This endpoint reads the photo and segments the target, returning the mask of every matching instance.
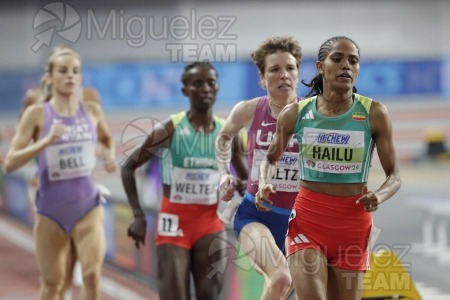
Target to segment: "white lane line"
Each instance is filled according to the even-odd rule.
[[[4,221],[0,219],[0,235],[4,237],[13,243],[22,248],[32,253],[34,253],[35,248],[32,236],[21,231],[15,228]],[[140,295],[139,295],[115,281],[105,276],[101,276],[101,288],[102,292],[116,299],[125,299],[142,300],[146,299]]]

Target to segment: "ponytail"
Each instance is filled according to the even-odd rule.
[[[38,102],[48,102],[52,97],[52,88],[50,84],[47,84],[47,82],[46,78],[48,74],[47,70],[44,75],[42,77],[40,83],[40,87],[41,95],[39,100],[41,100]]]

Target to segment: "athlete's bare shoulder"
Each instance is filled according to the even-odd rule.
[[[29,126],[33,126],[40,125],[43,119],[44,109],[44,103],[35,103],[25,108],[20,120],[20,121]]]
[[[101,105],[97,102],[91,101],[87,101],[85,100],[83,104],[90,113],[96,116],[98,116],[102,111]]]
[[[294,128],[297,121],[298,115],[298,102],[294,102],[285,106],[278,116],[277,125],[277,129],[278,127],[282,128],[289,129],[290,133],[291,133]]]
[[[391,125],[391,121],[386,107],[383,103],[376,101],[373,100],[371,106],[369,114],[370,116],[370,124],[372,132],[374,135],[378,135],[380,133],[384,134],[385,133],[389,131],[390,131]]]
[[[370,111],[371,117],[379,117],[387,114],[387,110],[386,106],[382,103],[378,101],[372,100],[371,109]]]
[[[40,90],[39,88],[35,88],[33,89],[28,89],[26,92],[23,104],[23,111],[28,107],[39,102],[41,95],[42,95]]]
[[[101,101],[99,93],[95,88],[91,87],[87,87],[83,88],[83,101],[87,103],[90,102],[101,104]]]
[[[21,119],[26,109],[32,105],[38,103],[41,97],[41,93],[40,89],[36,88],[32,89],[29,89],[27,90],[23,101],[21,110],[19,114],[19,120]]]
[[[244,127],[248,128],[253,121],[257,106],[260,98],[259,98],[255,98],[238,102],[234,107],[230,115],[230,119],[234,124],[238,124],[240,129]]]
[[[260,99],[260,97],[256,97],[256,98],[241,101],[237,103],[235,107],[239,107],[239,109],[243,109],[247,110],[249,109],[253,111],[253,114],[256,109],[257,106]]]
[[[299,107],[299,103],[298,102],[294,102],[285,106],[285,107],[282,111],[283,115],[297,115]]]
[[[30,112],[37,113],[42,113],[44,109],[45,102],[36,102],[38,103],[34,103],[27,107],[26,110],[29,110]]]

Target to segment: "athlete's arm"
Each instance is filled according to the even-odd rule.
[[[245,192],[247,183],[248,175],[247,159],[247,155],[246,146],[243,139],[242,134],[237,134],[233,140],[233,150],[231,162],[238,178],[236,185],[237,190],[240,195],[243,196]]]
[[[379,204],[387,200],[399,190],[401,185],[401,181],[393,139],[392,126],[386,107],[379,102],[373,101],[370,110],[370,122],[373,138],[375,142],[378,154],[381,164],[386,176],[386,178],[382,185],[376,191],[367,193],[360,198],[357,203],[362,202],[368,202],[373,203],[374,199]]]
[[[146,222],[144,212],[139,202],[135,174],[135,170],[158,154],[160,149],[164,147],[169,147],[172,138],[174,133],[174,127],[172,121],[170,119],[162,123],[159,123],[153,128],[143,144],[136,149],[125,161],[122,166],[121,173],[121,177],[124,188],[135,219],[128,229],[128,234],[135,242],[136,247],[139,248],[140,243],[144,244],[146,229]]]
[[[32,105],[26,109],[18,124],[16,131],[5,159],[5,168],[8,173],[12,172],[16,170],[27,163],[40,153],[39,152],[52,143],[64,133],[64,126],[60,124],[53,124],[49,133],[43,138],[38,140],[34,143],[31,143],[43,119],[43,110],[42,105]]]
[[[232,145],[235,136],[237,136],[241,129],[249,127],[253,119],[257,104],[257,99],[246,101],[242,101],[235,105],[225,122],[215,141],[215,152],[218,168],[221,175],[220,192],[221,193],[220,198],[223,200],[231,200],[234,194],[235,186],[235,180],[230,171],[230,162],[232,158],[232,153],[237,149],[233,149]]]
[[[102,157],[104,162],[105,170],[110,173],[116,171],[116,166],[115,159],[116,155],[115,148],[115,144],[111,134],[103,111],[100,105],[96,103],[92,102],[84,103],[88,109],[94,117],[96,119],[98,140],[102,147],[101,146]]]

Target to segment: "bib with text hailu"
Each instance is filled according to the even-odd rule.
[[[190,204],[209,205],[216,204],[218,200],[218,193],[217,193],[220,176],[218,170],[206,169],[189,169],[174,167],[172,173],[172,179],[170,199],[171,203],[186,204]]]
[[[327,173],[343,174],[348,173],[357,173],[361,172],[365,149],[364,140],[364,132],[360,131],[332,130],[328,130],[305,127],[303,135],[303,145],[301,150],[303,158],[303,167],[317,171]]]

